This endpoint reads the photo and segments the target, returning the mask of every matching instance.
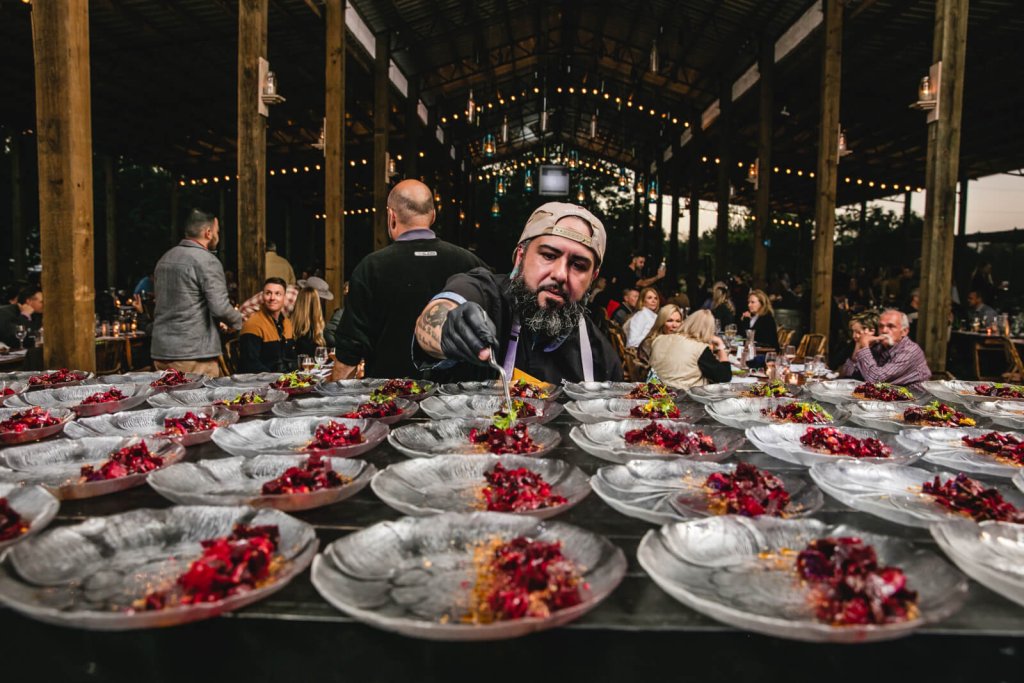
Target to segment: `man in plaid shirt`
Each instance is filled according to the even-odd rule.
[[[877,335],[864,334],[858,339],[853,355],[843,366],[841,375],[852,376],[855,371],[867,382],[875,383],[884,382],[920,389],[921,383],[930,379],[931,373],[922,349],[909,336],[909,323],[907,315],[896,309],[887,309],[880,315]]]

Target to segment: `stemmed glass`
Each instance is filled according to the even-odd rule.
[[[298,356],[298,362],[300,366],[305,373],[309,373],[313,369],[314,365],[314,361],[313,357],[308,355],[303,354]]]
[[[765,354],[765,363],[767,376],[769,380],[777,378],[775,374],[778,356],[777,352],[770,351]]]
[[[328,357],[328,351],[327,347],[323,346],[318,346],[315,350],[314,358],[318,369],[322,368],[327,363]]]
[[[725,335],[730,338],[735,338],[737,334],[738,329],[736,324],[730,324],[725,326]]]
[[[17,324],[15,327],[15,336],[19,343],[19,348],[24,349],[24,341],[27,335],[27,327],[23,324]]]
[[[784,349],[783,355],[790,364],[796,358],[796,348],[792,345],[787,345]]]

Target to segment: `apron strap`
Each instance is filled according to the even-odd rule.
[[[514,315],[508,343],[503,363],[503,368],[507,378],[511,381],[514,370],[518,344],[521,330],[521,326],[518,315]]]
[[[579,330],[580,348],[584,381],[589,382],[594,381],[594,376],[593,353],[586,324],[585,317],[581,315],[579,319]]]

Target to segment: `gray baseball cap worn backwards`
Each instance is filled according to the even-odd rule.
[[[603,262],[606,244],[606,233],[603,224],[587,209],[570,203],[550,202],[539,207],[532,213],[525,226],[518,243],[540,236],[547,235],[559,236],[578,242],[591,249],[597,257],[597,266]],[[591,226],[592,234],[586,234],[576,230],[567,225],[555,225],[564,217],[578,217]]]

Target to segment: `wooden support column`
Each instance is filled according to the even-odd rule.
[[[824,18],[818,156],[816,171],[815,237],[812,249],[811,317],[810,332],[829,335],[831,309],[838,155],[839,109],[841,88],[842,18],[843,7],[840,0],[823,0]]]
[[[26,259],[25,229],[24,220],[24,182],[22,170],[24,143],[22,134],[14,134],[12,138],[11,163],[12,218],[11,250],[13,262],[12,267],[12,274],[14,281],[25,277]]]
[[[118,238],[116,220],[116,187],[114,159],[107,154],[103,159],[105,202],[105,243],[106,265],[106,283],[108,288],[115,288],[117,284],[117,266]]]
[[[239,0],[238,50],[237,137],[237,213],[238,293],[241,301],[261,291],[265,270],[266,214],[266,119],[258,112],[261,90],[259,59],[267,55],[268,0]]]
[[[390,84],[389,80],[390,48],[390,32],[381,32],[375,37],[376,42],[374,72],[374,125],[373,148],[373,204],[374,208],[373,223],[374,251],[388,246],[387,217],[386,206],[388,190],[386,170],[386,158],[388,150],[388,140],[390,116]]]
[[[941,61],[942,67],[938,100],[939,118],[928,125],[926,173],[926,196],[921,261],[921,305],[917,337],[933,373],[944,372],[946,367],[955,223],[956,217],[956,185],[959,173],[960,140],[969,0],[937,0],[936,6],[935,32],[933,46],[933,62]]]
[[[671,204],[669,240],[669,249],[667,257],[667,275],[670,284],[668,288],[670,292],[678,289],[679,265],[679,237],[680,203],[679,189],[677,186],[673,191]]]
[[[717,220],[715,238],[715,271],[718,279],[724,279],[729,269],[728,246],[730,189],[730,175],[732,162],[731,147],[732,124],[731,119],[731,78],[722,78],[720,92],[719,141],[719,162],[717,170]]]
[[[326,8],[326,64],[325,184],[325,279],[336,298],[327,304],[329,314],[344,304],[345,258],[345,217],[344,213],[345,185],[345,123],[346,35],[345,18],[346,0],[328,0]]]
[[[94,315],[94,237],[89,28],[88,0],[51,0],[32,4],[32,27],[35,74],[42,282],[46,304],[46,339],[44,349],[45,367],[69,367],[85,370],[95,370]]]
[[[774,105],[774,41],[763,36],[760,43],[759,62],[759,119],[757,168],[758,172],[756,193],[755,218],[753,232],[753,261],[752,276],[755,287],[764,288],[767,283],[767,249],[764,243],[771,220],[770,189],[772,173],[771,159],[772,149]]]

